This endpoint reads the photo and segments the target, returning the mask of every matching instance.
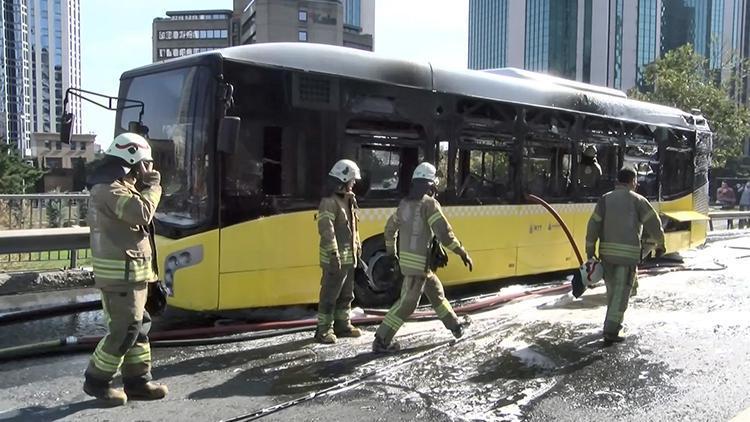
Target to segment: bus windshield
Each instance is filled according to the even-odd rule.
[[[187,67],[122,80],[120,96],[144,102],[143,124],[149,128],[148,138],[151,144],[156,168],[162,175],[163,196],[155,216],[159,223],[179,228],[196,227],[206,221],[210,214],[209,187],[210,170],[209,165],[210,137],[212,133],[215,81],[207,67]],[[139,108],[118,111],[117,133],[127,131],[129,122],[138,121]]]

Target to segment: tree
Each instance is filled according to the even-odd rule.
[[[695,108],[699,109],[708,120],[714,135],[713,166],[724,166],[729,158],[741,155],[742,140],[750,135],[750,111],[732,96],[740,91],[742,74],[735,72],[724,72],[734,74],[722,82],[718,82],[718,73],[709,68],[707,60],[695,51],[690,43],[669,52],[646,68],[640,92],[636,87],[628,93],[632,97],[641,100],[666,105],[688,111]],[[747,69],[747,66],[734,63],[731,69]]]
[[[15,148],[0,139],[0,194],[18,194],[25,193],[26,189],[33,188],[37,181],[43,176],[44,172],[25,162],[20,158]]]

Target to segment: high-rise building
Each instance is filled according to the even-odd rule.
[[[272,42],[311,42],[338,45],[368,50],[373,50],[374,16],[375,0],[246,0],[244,1],[235,1],[235,13],[239,35],[236,40],[241,44]]]
[[[626,90],[642,82],[644,68],[666,52],[690,42],[698,52],[707,58],[711,67],[718,70],[731,58],[740,55],[748,58],[748,0],[470,0],[469,13],[469,67],[475,69],[514,67],[543,72],[580,81]]]
[[[338,45],[368,50],[373,50],[374,16],[375,0],[233,0],[233,10],[169,11],[166,18],[157,18],[153,20],[152,49],[153,62],[235,45],[265,42],[311,42]]]
[[[79,87],[81,79],[80,22],[80,0],[1,0],[3,13],[0,19],[0,24],[4,30],[0,35],[3,48],[0,61],[0,135],[8,142],[15,143],[23,156],[30,155],[31,132],[48,132],[59,131],[59,120],[63,111],[64,91],[71,86]],[[79,118],[81,105],[79,98],[70,98],[68,109]],[[74,122],[73,133],[81,133],[81,118]]]
[[[199,11],[172,11],[166,12],[167,18],[154,18],[152,28],[152,56],[154,62],[230,46],[231,42],[230,32],[233,10],[201,10]]]

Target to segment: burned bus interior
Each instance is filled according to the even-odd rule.
[[[222,194],[224,225],[262,216],[317,207],[328,166],[341,157],[354,159],[361,166],[363,178],[356,186],[360,207],[391,207],[408,192],[410,174],[421,160],[435,161],[440,174],[439,194],[443,205],[524,204],[524,193],[532,193],[554,203],[591,202],[614,187],[618,170],[627,164],[638,172],[638,192],[652,200],[668,200],[693,192],[696,132],[637,123],[583,113],[502,102],[327,75],[226,62],[224,72],[225,79],[234,86],[234,107],[227,112],[242,119],[241,136],[234,152],[223,157]],[[594,183],[581,183],[579,173],[587,166],[599,166],[601,174]],[[589,146],[596,149],[595,160],[587,160],[583,153]]]
[[[317,209],[329,166],[340,158],[351,158],[360,164],[363,178],[356,187],[360,207],[394,207],[408,191],[412,171],[423,159],[435,163],[440,174],[439,195],[443,205],[525,204],[525,194],[534,194],[553,203],[591,203],[615,186],[617,171],[627,164],[638,172],[638,192],[651,200],[672,200],[689,194],[706,182],[712,137],[701,117],[617,96],[550,86],[551,94],[541,88],[532,93],[506,77],[478,71],[449,72],[416,63],[360,56],[343,49],[333,51],[323,47],[294,46],[246,46],[151,66],[124,74],[120,95],[146,103],[144,119],[165,173],[165,206],[170,205],[169,225],[182,235],[287,212]],[[238,139],[232,150],[218,153],[211,139],[222,111],[241,120]],[[232,101],[224,109],[218,83],[231,85]],[[118,131],[126,130],[127,122],[136,119],[131,110],[120,110]],[[585,181],[580,174],[596,175]]]

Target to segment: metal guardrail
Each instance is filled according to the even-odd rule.
[[[89,227],[73,227],[69,228],[32,229],[14,230],[0,230],[0,255],[8,255],[8,260],[3,262],[14,263],[40,261],[50,261],[55,260],[52,252],[57,252],[57,260],[69,260],[69,268],[75,268],[79,258],[87,258],[90,245],[89,236],[90,231]],[[36,255],[38,259],[33,259],[32,255],[37,252],[41,254]],[[47,253],[47,259],[43,259],[42,253]],[[84,249],[83,256],[78,252]],[[14,255],[18,260],[11,259]],[[24,260],[23,255],[29,257]]]
[[[0,230],[30,229],[41,228],[69,227],[79,225],[84,225],[89,205],[89,193],[58,194],[0,194]]]
[[[71,228],[34,229],[18,230],[6,230],[0,231],[0,254],[54,251],[59,250],[70,250],[85,249],[89,248],[89,235],[90,231],[89,227],[75,227]]]
[[[732,229],[734,225],[733,219],[739,219],[739,226],[746,226],[750,229],[750,211],[714,211],[708,213],[709,219],[709,230],[714,231],[714,220],[727,220],[727,229]]]

